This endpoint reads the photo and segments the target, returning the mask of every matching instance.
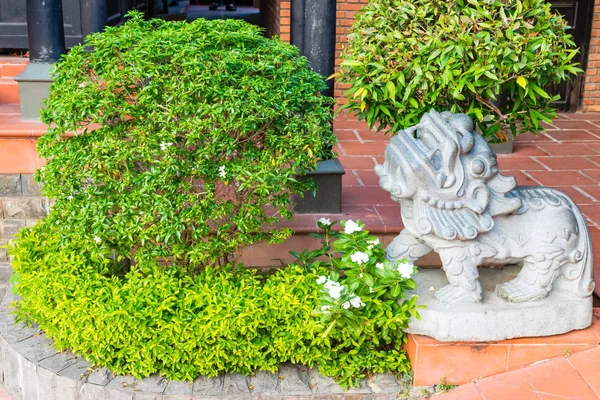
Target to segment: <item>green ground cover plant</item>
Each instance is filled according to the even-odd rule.
[[[559,99],[546,93],[546,87],[569,79],[582,71],[573,60],[578,51],[566,31],[568,27],[561,16],[550,9],[551,5],[543,0],[492,0],[488,1],[466,0],[447,1],[437,0],[371,0],[357,16],[348,36],[348,44],[343,50],[339,74],[339,82],[352,85],[347,94],[349,101],[345,107],[373,126],[393,132],[417,124],[423,114],[431,109],[466,113],[474,120],[484,136],[493,141],[506,140],[510,131],[513,135],[529,131],[534,134],[543,131],[540,121],[549,122],[557,113],[550,103]]]
[[[259,241],[282,242],[292,231],[273,227],[280,219],[291,218],[290,193],[303,193],[311,184],[295,178],[315,167],[317,161],[332,156],[329,150],[336,140],[331,129],[331,100],[320,93],[325,87],[322,77],[310,69],[307,59],[298,55],[298,49],[280,40],[265,38],[259,28],[240,20],[197,20],[192,23],[155,20],[145,21],[140,12],[133,12],[124,26],[106,28],[104,32],[88,35],[85,46],[74,46],[57,64],[42,119],[50,128],[39,140],[38,151],[48,162],[36,175],[44,183],[45,194],[56,201],[48,219],[61,226],[61,240],[85,243],[97,256],[110,250],[116,258],[132,258],[146,269],[156,262],[191,269],[217,264],[225,265],[239,248]]]
[[[417,316],[416,297],[407,298],[406,291],[415,288],[413,265],[403,262],[393,265],[384,258],[384,250],[377,239],[353,221],[344,222],[344,231],[333,233],[330,221],[321,221],[323,245],[320,249],[302,252],[298,263],[265,275],[241,266],[207,267],[193,276],[178,269],[156,266],[132,269],[121,275],[117,261],[88,250],[85,242],[62,243],[59,226],[47,218],[31,228],[22,230],[12,248],[15,289],[23,298],[15,304],[17,319],[36,324],[53,340],[58,350],[70,349],[95,365],[107,367],[117,374],[132,374],[139,378],[158,372],[169,379],[192,380],[199,375],[212,376],[228,372],[250,374],[256,370],[276,371],[281,362],[290,362],[312,366],[316,363],[323,375],[335,377],[343,387],[357,386],[364,376],[379,372],[408,373],[411,365],[401,345],[407,340],[404,331],[411,316]]]

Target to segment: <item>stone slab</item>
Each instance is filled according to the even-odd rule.
[[[551,291],[548,297],[538,301],[522,303],[509,303],[495,295],[496,284],[507,282],[516,276],[514,268],[495,269],[479,268],[480,280],[483,290],[483,301],[478,304],[447,305],[438,303],[433,294],[448,283],[443,271],[436,269],[421,269],[414,277],[418,287],[414,294],[420,296],[417,304],[426,305],[425,309],[419,310],[420,320],[412,318],[409,324],[408,333],[430,336],[438,341],[495,341],[523,337],[534,337],[555,335],[589,327],[592,321],[592,297],[581,298],[569,297],[556,290]]]
[[[22,191],[21,174],[0,174],[0,196],[18,196],[22,195]]]

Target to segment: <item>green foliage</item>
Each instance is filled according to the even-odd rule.
[[[336,141],[331,129],[331,101],[319,93],[325,86],[321,77],[310,70],[308,60],[299,56],[296,48],[279,40],[263,38],[259,28],[238,20],[197,20],[192,23],[156,20],[144,21],[140,13],[132,13],[127,24],[87,36],[85,46],[75,46],[58,62],[42,118],[51,128],[39,141],[38,153],[49,161],[36,177],[44,183],[45,194],[57,201],[47,219],[60,226],[61,241],[83,243],[97,256],[112,254],[117,258],[133,256],[149,273],[154,263],[173,264],[187,268],[226,263],[230,255],[242,246],[262,241],[281,242],[291,231],[272,227],[281,217],[290,218],[290,193],[301,193],[311,186],[294,179],[313,167],[319,159],[330,157],[327,149]]]
[[[436,0],[373,0],[358,14],[348,37],[348,46],[343,50],[339,82],[353,85],[347,93],[350,102],[345,106],[373,126],[389,128],[394,132],[418,123],[421,116],[432,108],[466,113],[473,119],[486,138],[505,140],[508,128],[514,134],[528,131],[535,133],[543,131],[540,121],[550,121],[557,113],[549,104],[559,99],[548,94],[544,88],[568,79],[582,71],[573,60],[578,51],[566,31],[567,26],[563,18],[550,10],[550,4],[542,0],[493,0],[487,1],[465,0],[448,1]],[[499,95],[508,96],[504,105],[500,100]]]
[[[407,340],[404,332],[411,317],[420,318],[417,309],[421,307],[416,305],[417,295],[406,300],[406,291],[416,289],[416,282],[410,277],[416,272],[415,267],[404,260],[393,264],[385,258],[384,250],[376,237],[369,234],[358,221],[342,221],[344,231],[335,233],[329,220],[323,220],[318,223],[325,233],[312,235],[323,240],[321,248],[308,253],[299,254],[299,261],[305,265],[319,270],[326,268],[328,272],[317,280],[321,290],[315,314],[320,318],[320,324],[326,328],[321,337],[332,350],[329,355],[324,355],[324,361],[319,362],[320,370],[324,375],[339,376],[342,384],[356,386],[368,374],[392,371],[398,373],[410,373],[410,365],[402,346]]]
[[[456,388],[454,383],[447,383],[446,379],[447,378],[443,377],[438,385],[434,385],[435,388],[437,392],[447,392],[452,390]]]
[[[11,243],[16,290],[23,298],[14,305],[17,318],[30,323],[34,322],[53,340],[58,350],[70,349],[95,365],[107,367],[117,374],[131,374],[140,378],[157,372],[170,379],[193,380],[199,375],[212,376],[227,372],[251,373],[256,370],[276,371],[280,363],[289,362],[311,366],[317,363],[322,374],[336,378],[345,387],[354,386],[368,374],[391,371],[398,374],[410,371],[409,361],[401,347],[406,340],[402,331],[410,315],[415,315],[415,297],[398,304],[394,296],[404,297],[406,289],[414,288],[414,281],[402,277],[389,263],[381,271],[377,266],[383,259],[383,250],[363,228],[354,234],[333,233],[328,224],[324,235],[326,245],[315,254],[323,252],[330,261],[307,260],[303,265],[291,265],[272,274],[262,275],[239,266],[207,267],[193,276],[178,269],[158,267],[136,268],[124,274],[116,261],[88,250],[88,242],[64,242],[61,238],[61,228],[49,220],[42,220],[36,226],[19,231],[17,243]],[[325,278],[345,286],[337,299],[333,298],[322,282]],[[352,257],[358,250],[368,254],[369,260],[360,264],[352,261]],[[338,237],[333,246],[341,255],[334,256],[327,248],[333,237]],[[415,268],[411,266],[402,273],[411,274]],[[362,306],[355,298],[360,295]]]

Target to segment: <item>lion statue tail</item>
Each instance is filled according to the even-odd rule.
[[[556,280],[557,289],[577,295],[579,297],[586,297],[591,295],[594,289],[593,268],[593,251],[591,237],[589,229],[583,214],[574,202],[566,195],[563,198],[570,206],[576,219],[579,235],[577,246],[575,248],[569,256],[567,263],[563,266],[561,276]]]

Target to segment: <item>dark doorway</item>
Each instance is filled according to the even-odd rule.
[[[229,18],[242,19],[250,23],[257,25],[262,26],[260,12],[258,4],[254,4],[254,0],[235,0],[237,11],[226,11],[225,6],[226,0],[222,0],[223,5],[216,10],[210,10],[208,6],[212,4],[212,0],[197,0],[191,2],[187,12],[186,21],[192,21],[198,18],[213,19],[224,19]]]
[[[586,70],[593,17],[594,0],[549,0],[553,9],[562,14],[565,19],[571,28],[567,31],[573,36],[574,41],[579,48],[580,52],[577,57],[582,69]],[[573,81],[551,86],[548,90],[551,94],[559,94],[561,98],[555,105],[560,111],[573,112],[577,111],[580,107],[583,93],[585,78],[585,72],[576,77]]]

